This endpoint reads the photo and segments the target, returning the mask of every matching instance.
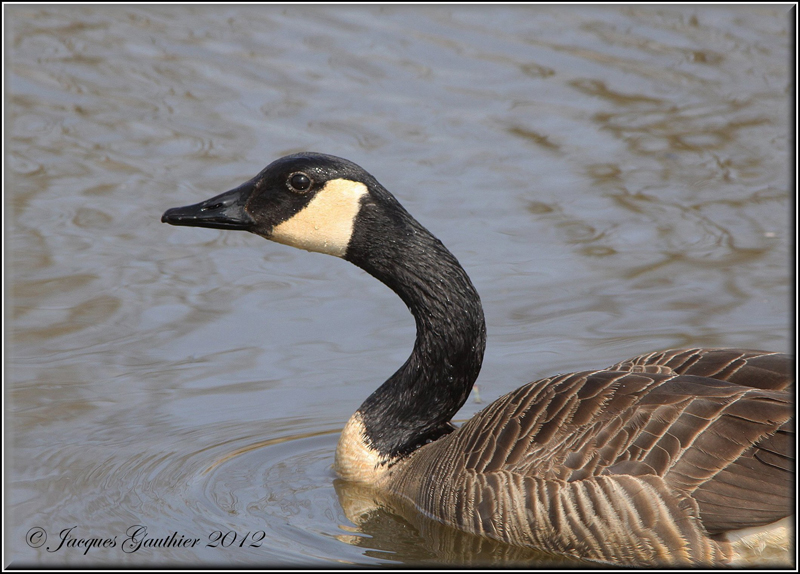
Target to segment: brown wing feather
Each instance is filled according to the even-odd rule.
[[[664,372],[663,367],[677,374],[684,374],[700,376],[723,380],[750,387],[775,390],[783,390],[793,383],[794,367],[794,357],[779,353],[739,349],[708,349],[697,348],[693,349],[670,350],[641,355],[616,364],[607,370],[633,371],[638,369],[647,372]]]
[[[498,515],[510,520],[496,505],[523,505],[533,521],[534,506],[544,504],[568,533],[552,535],[550,549],[565,551],[585,534],[580,517],[557,514],[577,507],[589,517],[594,512],[613,517],[612,506],[627,517],[607,528],[636,528],[642,537],[649,531],[653,554],[671,546],[670,540],[685,540],[686,560],[708,560],[719,550],[702,535],[775,522],[791,513],[794,458],[793,406],[789,392],[778,390],[790,385],[794,358],[772,353],[695,349],[644,355],[618,364],[607,370],[560,375],[526,385],[494,402],[455,432],[419,450],[395,482],[398,492],[422,492],[450,482],[473,494],[449,495],[431,491],[429,500],[415,500],[417,507],[469,531],[472,519],[475,532],[484,534],[487,520],[499,528]],[[519,491],[514,501],[492,501],[492,483],[500,481],[503,488]],[[612,551],[602,543],[608,531],[597,531],[590,554],[599,558]],[[623,495],[623,502],[596,501],[597,488],[610,488]],[[537,531],[522,538],[547,549],[547,535]],[[514,535],[502,532],[495,537],[515,543]],[[655,521],[661,525],[647,530],[641,525]],[[659,502],[643,503],[648,495]],[[526,529],[517,519],[515,528]],[[544,498],[557,496],[561,502]]]

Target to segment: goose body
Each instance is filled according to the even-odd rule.
[[[449,421],[466,400],[480,370],[487,335],[479,296],[457,259],[366,171],[349,161],[324,154],[304,153],[280,158],[240,187],[198,204],[167,210],[161,220],[171,224],[249,231],[278,242],[347,259],[384,283],[400,296],[416,318],[417,336],[410,358],[364,402],[346,424],[336,449],[335,470],[345,480],[368,484],[421,514],[467,532],[512,544],[595,561],[627,565],[769,563],[788,560],[793,499],[794,455],[793,402],[788,389],[793,382],[794,358],[778,353],[731,349],[671,350],[639,356],[601,370],[559,375],[530,383],[500,398],[457,429]]]

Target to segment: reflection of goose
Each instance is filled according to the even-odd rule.
[[[466,400],[480,369],[485,345],[485,325],[478,293],[454,256],[407,212],[371,175],[347,160],[321,154],[305,153],[280,158],[242,186],[196,205],[167,210],[161,220],[174,225],[246,230],[278,242],[345,258],[385,283],[403,299],[416,319],[417,337],[408,361],[362,404],[344,428],[336,452],[336,470],[343,479],[371,484],[431,517],[457,528],[508,543],[591,559],[626,564],[681,563],[725,563],[788,544],[794,445],[791,397],[785,389],[790,383],[793,358],[776,353],[714,349],[671,351],[640,356],[603,370],[555,376],[525,385],[494,402],[457,430],[449,421]]]

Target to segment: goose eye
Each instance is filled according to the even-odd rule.
[[[298,172],[289,176],[287,183],[288,186],[291,191],[299,193],[306,193],[311,187],[313,182],[309,176],[302,172]]]

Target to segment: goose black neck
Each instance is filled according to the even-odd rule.
[[[467,399],[481,368],[486,339],[485,323],[479,296],[463,268],[445,246],[404,210],[391,194],[380,188],[362,204],[345,258],[363,269],[385,284],[401,297],[415,318],[417,333],[412,353],[406,362],[359,407],[369,444],[387,458],[401,457],[453,430],[450,420]]]

